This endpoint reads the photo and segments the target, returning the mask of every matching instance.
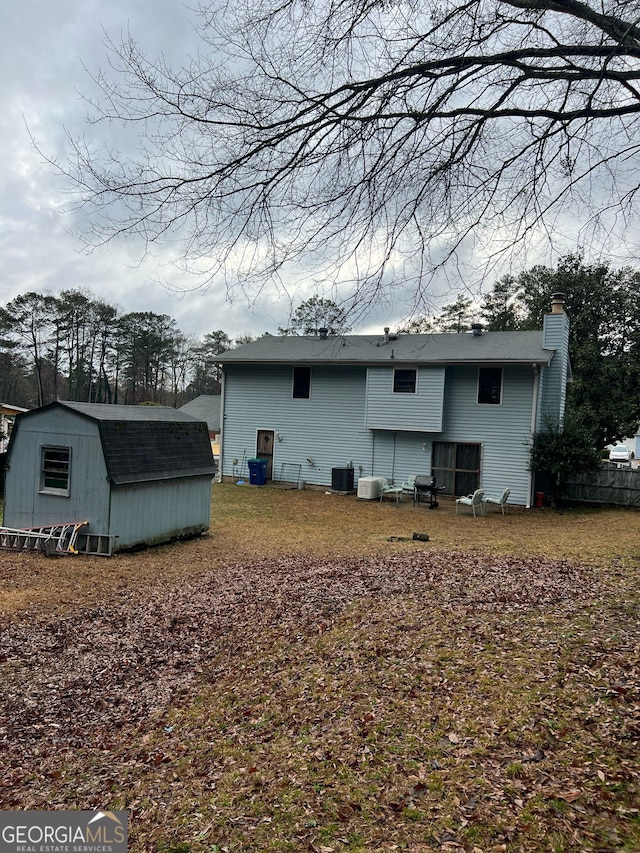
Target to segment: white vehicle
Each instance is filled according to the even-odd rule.
[[[631,453],[629,449],[626,445],[616,445],[610,450],[609,461],[614,462],[620,462],[629,463],[631,460]]]

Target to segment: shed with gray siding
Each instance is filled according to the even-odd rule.
[[[58,402],[18,415],[9,447],[6,473],[4,526],[12,528],[37,527],[88,520],[82,534],[116,537],[113,551],[165,542],[175,538],[198,534],[208,529],[210,521],[211,479],[215,469],[206,423],[169,407],[112,405]]]

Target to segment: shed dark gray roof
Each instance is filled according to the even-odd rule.
[[[387,341],[384,336],[360,335],[330,336],[323,338],[316,336],[264,336],[256,341],[226,352],[216,357],[221,363],[331,363],[368,365],[389,363],[390,359],[400,363],[441,365],[452,364],[530,363],[549,364],[555,351],[542,348],[542,330],[538,331],[484,332],[477,337],[471,334],[391,335]]]
[[[221,401],[222,397],[219,395],[201,395],[190,401],[178,409],[178,411],[189,414],[198,419],[206,421],[211,432],[219,432],[221,421]]]
[[[81,416],[98,422],[108,475],[113,484],[121,485],[208,475],[213,475],[215,468],[206,422],[170,407],[93,404],[65,401],[52,404],[18,417],[28,417],[36,411],[59,406],[72,410]]]

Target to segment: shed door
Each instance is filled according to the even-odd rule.
[[[272,479],[273,469],[273,456],[274,434],[274,430],[258,430],[257,435],[256,456],[267,460],[266,479]]]

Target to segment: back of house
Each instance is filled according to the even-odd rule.
[[[470,493],[478,487],[497,494],[510,487],[510,502],[527,506],[532,502],[533,484],[529,465],[531,438],[549,421],[562,422],[570,369],[568,350],[569,323],[562,297],[557,294],[541,330],[521,332],[484,332],[477,325],[470,334],[413,335],[384,332],[380,335],[329,335],[322,329],[317,336],[268,336],[223,354],[223,408],[220,467],[223,478],[247,478],[249,460],[256,457],[266,460],[267,478],[331,487],[338,469],[352,469],[354,488],[361,477],[383,477],[398,484],[415,475],[435,476],[444,493],[453,497]]]

